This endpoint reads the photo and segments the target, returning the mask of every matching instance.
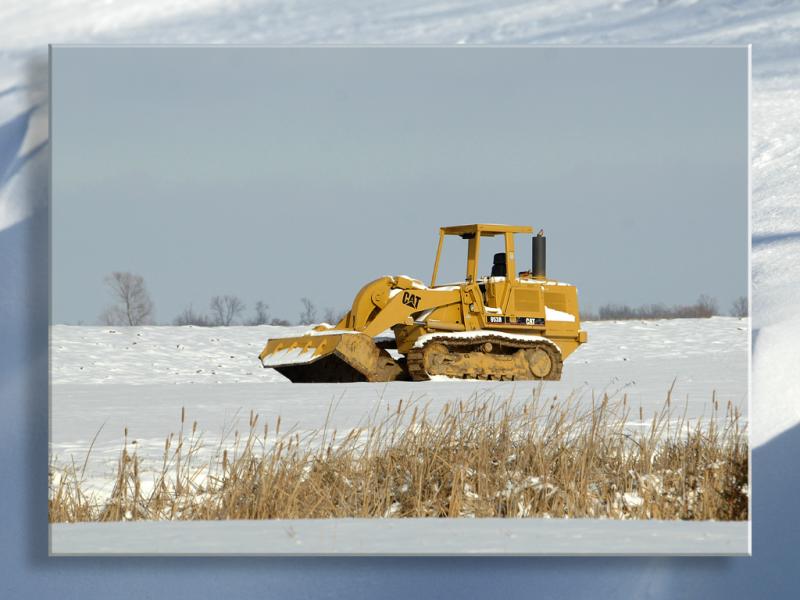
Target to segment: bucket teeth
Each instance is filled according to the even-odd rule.
[[[264,367],[273,368],[294,382],[316,383],[320,382],[353,382],[358,381],[383,382],[395,380],[404,375],[402,367],[384,350],[378,347],[369,336],[356,332],[338,331],[307,335],[291,338],[276,338],[269,341],[259,357]]]

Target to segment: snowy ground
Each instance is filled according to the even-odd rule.
[[[297,334],[304,328],[254,327],[207,328],[185,327],[110,328],[106,327],[54,326],[51,333],[52,365],[51,454],[54,464],[82,464],[93,443],[86,473],[87,487],[103,497],[109,493],[125,430],[142,460],[145,482],[159,468],[166,436],[179,429],[181,411],[186,409],[187,423],[197,422],[203,441],[197,460],[209,459],[233,441],[232,431],[246,432],[251,410],[272,425],[280,416],[283,428],[304,432],[321,429],[326,423],[341,432],[362,425],[396,406],[399,400],[416,401],[435,413],[447,402],[473,398],[528,400],[534,393],[563,399],[572,396],[589,408],[594,396],[627,394],[632,407],[630,427],[647,427],[653,414],[661,409],[674,381],[673,399],[677,418],[685,411],[690,419],[710,416],[712,393],[724,407],[729,401],[747,416],[748,320],[719,317],[708,319],[584,323],[591,340],[568,359],[560,382],[496,382],[454,381],[330,384],[292,384],[272,369],[263,369],[256,358],[268,337]],[[736,527],[719,531],[745,537],[726,541],[740,550],[746,541],[746,528]],[[695,552],[701,539],[717,545],[723,539],[698,531],[698,537],[683,552]],[[68,547],[70,528],[66,528],[54,549]],[[584,537],[577,536],[571,549],[583,552]],[[324,553],[322,542],[307,539],[307,546]],[[613,553],[634,552],[623,544],[606,550]],[[672,549],[678,538],[654,537]],[[400,538],[411,544],[417,535]],[[639,419],[638,406],[643,408],[644,422]],[[345,545],[346,552],[356,552],[355,546]],[[599,532],[584,531],[590,537]],[[667,552],[659,546],[651,550]]]
[[[241,554],[408,554],[413,547],[414,554],[528,554],[551,555],[569,554],[602,555],[638,554],[685,555],[742,555],[748,553],[748,522],[589,521],[585,520],[505,519],[409,519],[401,520],[335,519],[323,521],[297,520],[205,522],[138,522],[71,525],[52,525],[51,530],[51,552],[58,554],[206,554],[220,553]]]
[[[653,414],[663,407],[669,388],[674,384],[673,401],[677,418],[684,410],[690,419],[710,416],[712,393],[723,407],[730,401],[747,418],[747,320],[721,317],[706,319],[584,323],[591,340],[566,361],[561,382],[487,382],[452,380],[420,382],[325,384],[292,384],[276,371],[260,367],[257,356],[268,337],[295,334],[303,328],[257,327],[204,328],[184,327],[109,328],[105,327],[56,326],[52,327],[52,358],[51,453],[59,462],[82,461],[95,435],[91,473],[107,473],[121,447],[125,427],[130,439],[136,439],[140,456],[147,457],[147,447],[160,457],[165,437],[179,428],[181,410],[185,408],[188,422],[196,421],[211,447],[215,447],[225,431],[245,431],[251,410],[271,424],[280,416],[284,426],[311,431],[323,427],[330,405],[336,404],[328,425],[342,431],[363,424],[370,415],[395,406],[399,400],[420,402],[435,412],[447,402],[476,398],[528,400],[532,394],[563,399],[573,396],[588,406],[604,393],[618,397],[626,393],[632,408],[632,423],[646,426]],[[643,407],[644,423],[639,423],[638,406]]]
[[[120,327],[55,325],[51,329],[51,380],[53,384],[206,384],[288,382],[278,371],[263,368],[257,358],[268,338],[294,336],[309,331],[309,327],[221,327],[217,328],[156,326],[142,327]],[[673,320],[585,322],[581,325],[589,333],[589,341],[566,360],[562,383],[547,383],[559,392],[589,383],[597,392],[616,381],[634,385],[637,378],[653,379],[661,398],[675,376],[683,384],[699,384],[675,389],[694,395],[708,395],[713,388],[740,402],[746,389],[748,320],[726,317],[715,317],[710,319],[677,319]],[[306,391],[310,386],[298,386]]]

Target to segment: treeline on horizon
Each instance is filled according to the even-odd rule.
[[[314,303],[306,297],[300,299],[302,309],[296,322],[270,315],[268,303],[257,301],[251,312],[247,313],[247,305],[236,295],[219,295],[211,298],[207,312],[198,311],[190,304],[172,320],[171,325],[210,327],[241,325],[249,326],[266,325],[286,326],[315,324],[323,321],[332,324],[338,323],[347,311],[327,308],[320,314]],[[112,326],[134,326],[155,324],[155,308],[141,276],[127,272],[115,272],[104,278],[114,302],[99,316],[100,324]],[[580,317],[582,321],[665,319],[684,318],[705,318],[723,315],[715,298],[702,294],[694,304],[678,305],[653,304],[636,307],[620,304],[605,304],[596,313],[588,309],[581,310]],[[748,316],[748,297],[742,296],[734,301],[727,314],[739,318]]]
[[[695,303],[686,305],[675,305],[669,306],[662,303],[645,305],[636,307],[620,304],[607,304],[601,307],[596,313],[590,310],[581,310],[580,317],[582,321],[627,320],[642,320],[688,318],[708,318],[713,316],[730,316],[742,318],[749,316],[747,296],[738,297],[732,304],[727,315],[719,309],[718,302],[712,297],[702,294]]]

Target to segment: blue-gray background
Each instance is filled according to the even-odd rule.
[[[236,294],[251,308],[258,299],[270,304],[272,316],[297,319],[301,297],[308,297],[319,307],[346,308],[362,284],[384,274],[406,274],[429,280],[439,226],[476,222],[528,224],[546,229],[550,276],[578,284],[584,309],[608,304],[692,303],[703,293],[717,298],[723,311],[747,289],[747,49],[405,48],[54,48],[52,78],[53,322],[93,324],[109,301],[102,277],[123,269],[143,275],[155,302],[157,322],[168,323],[189,303],[202,312],[214,294]],[[464,249],[446,244],[442,281],[464,279]],[[529,240],[519,240],[521,268],[530,266]],[[488,274],[492,252],[503,249],[484,247],[482,273]]]

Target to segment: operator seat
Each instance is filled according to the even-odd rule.
[[[506,253],[504,252],[494,254],[493,265],[491,271],[491,277],[505,277],[507,273],[506,262]]]

